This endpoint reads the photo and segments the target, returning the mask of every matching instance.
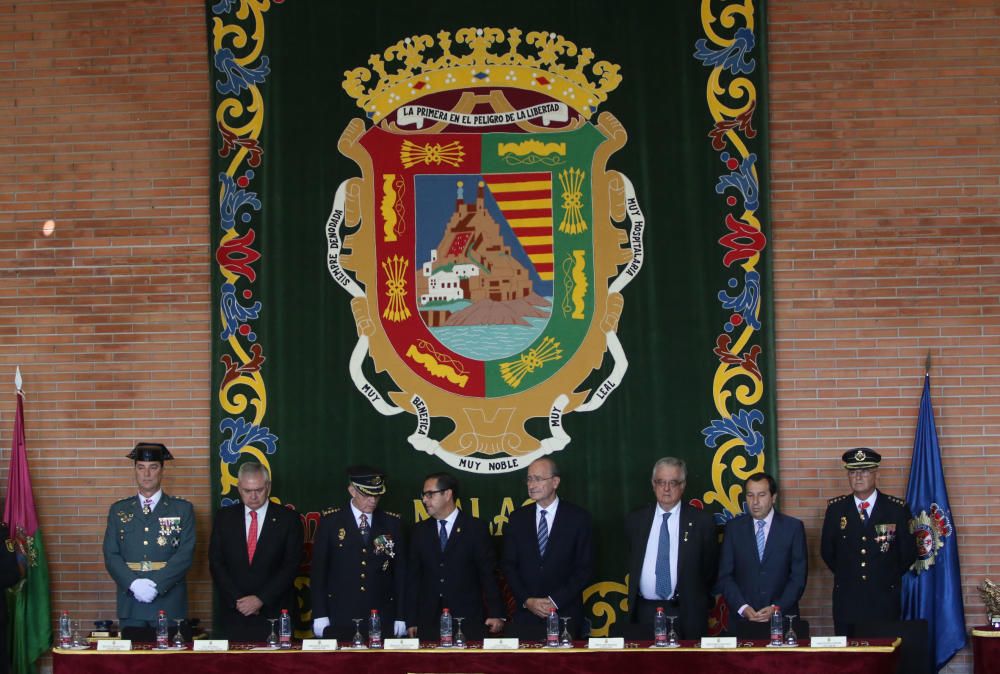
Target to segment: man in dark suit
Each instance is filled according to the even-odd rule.
[[[155,627],[159,611],[163,610],[170,621],[187,617],[187,599],[186,576],[192,562],[195,543],[195,519],[192,505],[188,501],[165,493],[161,487],[165,462],[174,459],[164,444],[139,442],[127,456],[133,461],[138,493],[115,502],[109,510],[103,544],[104,564],[117,586],[117,612],[123,638],[138,641],[151,641],[155,639]],[[181,632],[190,635],[188,623]]]
[[[536,503],[516,509],[510,516],[504,534],[503,570],[517,606],[512,619],[523,638],[544,639],[545,621],[551,608],[555,608],[561,617],[570,617],[570,630],[577,636],[583,633],[583,614],[582,593],[593,575],[592,527],[590,514],[582,508],[559,498],[557,492],[560,482],[558,467],[553,459],[544,456],[528,466],[526,480],[529,496]]]
[[[736,634],[752,631],[748,623],[768,623],[777,605],[784,615],[798,615],[798,602],[804,591],[807,575],[807,551],[803,522],[774,510],[777,498],[777,484],[771,475],[762,472],[751,475],[745,482],[745,494],[749,514],[738,517],[728,523],[723,541],[719,568],[718,589],[726,597]]]
[[[492,541],[486,524],[457,508],[458,482],[450,473],[437,473],[427,477],[423,483],[422,502],[430,518],[415,525],[410,548],[406,601],[406,620],[410,636],[435,641],[439,638],[439,621],[443,609],[448,607],[452,616],[464,618],[463,633],[471,640],[481,639],[486,627],[490,633],[498,633],[504,626],[504,610],[495,576],[495,558]]]
[[[915,561],[917,555],[915,540],[908,530],[912,515],[904,500],[878,491],[876,485],[881,456],[870,448],[856,448],[843,453],[843,461],[853,493],[829,500],[824,520],[821,537],[821,553],[824,561],[834,574],[833,613],[836,634],[845,636],[857,622],[899,621],[901,611],[901,578]]]
[[[210,570],[219,596],[218,626],[223,636],[233,641],[264,642],[270,632],[269,618],[278,618],[282,608],[294,612],[294,582],[300,563],[303,544],[303,528],[299,514],[269,501],[271,482],[268,470],[259,463],[249,462],[241,465],[238,472],[238,490],[241,502],[220,509],[216,515],[211,536],[209,555]]]
[[[630,544],[629,587],[629,622],[647,626],[651,636],[656,607],[663,607],[667,616],[676,616],[675,628],[682,639],[696,639],[707,633],[708,613],[713,602],[711,592],[715,580],[718,562],[718,540],[713,519],[710,514],[681,502],[686,482],[686,466],[683,460],[666,456],[654,464],[651,480],[656,502],[629,514],[625,521],[627,537]]]
[[[347,640],[354,634],[353,618],[367,619],[372,609],[377,609],[382,619],[383,635],[404,636],[403,602],[406,558],[399,514],[383,511],[377,506],[386,489],[385,476],[380,470],[365,465],[348,468],[347,491],[351,498],[345,506],[324,510],[314,542],[310,585],[312,600],[313,631],[316,635]],[[368,621],[364,620],[359,628],[367,636]]]

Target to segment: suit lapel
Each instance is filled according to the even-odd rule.
[[[679,511],[678,534],[678,555],[677,574],[678,578],[674,579],[675,586],[677,586],[679,579],[684,577],[684,572],[686,552],[693,528],[693,520],[689,520],[688,515],[690,506],[682,503]]]

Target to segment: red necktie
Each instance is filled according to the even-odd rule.
[[[257,522],[257,511],[250,511],[251,521],[247,541],[248,560],[252,564],[257,542],[258,525]]]

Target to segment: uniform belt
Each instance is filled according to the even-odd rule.
[[[143,561],[141,562],[128,562],[126,563],[129,569],[135,571],[157,571],[167,567],[167,562],[159,561],[155,562],[149,561]]]

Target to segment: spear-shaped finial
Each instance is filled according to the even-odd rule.
[[[931,354],[928,350],[925,361],[925,376],[929,376],[931,365]]]
[[[20,392],[22,388],[22,378],[19,366],[17,366],[15,376],[15,386],[17,391]]]

